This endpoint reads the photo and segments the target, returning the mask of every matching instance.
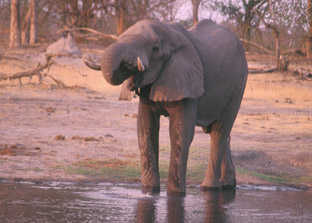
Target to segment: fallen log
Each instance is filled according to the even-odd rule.
[[[289,49],[281,52],[282,55],[297,54],[301,56],[305,56],[306,54],[305,50],[303,49]]]
[[[43,75],[40,73],[45,69],[49,69],[52,64],[54,64],[54,61],[51,59],[54,57],[65,56],[77,58],[81,58],[81,56],[79,56],[63,53],[57,53],[53,54],[47,54],[45,55],[46,59],[46,61],[43,65],[39,64],[36,68],[30,70],[19,72],[12,74],[8,74],[0,73],[0,81],[3,80],[10,80],[19,79],[20,85],[22,85],[21,78],[25,77],[29,77],[31,81],[33,75],[37,75],[39,78],[41,83],[43,77],[45,76],[49,76],[52,79],[59,85],[58,81],[56,81],[56,79],[47,74]]]
[[[4,74],[0,74],[0,81],[3,80],[10,80],[19,79],[23,77],[33,77],[31,76],[36,75],[41,71],[47,68],[53,64],[53,61],[47,61],[45,64],[41,65],[39,64],[37,68],[31,70],[20,72],[10,75]]]
[[[248,71],[248,73],[252,74],[265,73],[271,73],[276,71],[276,68],[263,69],[249,68]]]

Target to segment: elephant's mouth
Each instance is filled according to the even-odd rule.
[[[144,72],[139,71],[138,66],[134,66],[130,64],[123,62],[119,67],[118,69],[113,72],[116,74],[118,73],[121,74],[121,75],[130,79],[128,88],[132,91],[134,91],[138,89],[140,85],[143,80],[143,74]]]
[[[140,85],[143,80],[143,74],[140,72],[139,72],[135,74],[130,77],[132,78],[130,90],[133,91],[138,89]]]

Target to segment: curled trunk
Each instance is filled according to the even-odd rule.
[[[119,85],[131,75],[130,70],[133,66],[133,60],[132,55],[128,53],[129,49],[129,46],[125,43],[119,43],[117,44],[113,44],[106,49],[103,54],[102,59],[101,67],[102,73],[107,82],[113,85]]]

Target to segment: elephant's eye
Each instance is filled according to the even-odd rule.
[[[153,52],[158,52],[159,51],[159,47],[157,46],[155,46],[152,48]]]

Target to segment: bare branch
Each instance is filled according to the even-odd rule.
[[[55,81],[57,85],[63,88],[66,88],[66,85],[61,81],[56,79],[50,75],[47,74],[43,75],[49,77],[54,81]]]
[[[66,57],[79,58],[83,57],[79,55],[76,55],[68,53],[46,53],[45,56],[47,60],[47,61],[54,57],[63,57],[61,56]]]
[[[255,46],[265,52],[269,54],[273,54],[271,55],[275,54],[271,51],[267,49],[256,43],[249,41],[245,39],[240,38],[241,41],[252,45]]]
[[[116,40],[119,38],[116,35],[106,34],[100,32],[90,28],[72,28],[64,27],[64,28],[57,31],[57,33],[64,32],[68,31],[66,32],[82,31],[87,31],[93,33],[102,37],[102,38],[106,38]]]

